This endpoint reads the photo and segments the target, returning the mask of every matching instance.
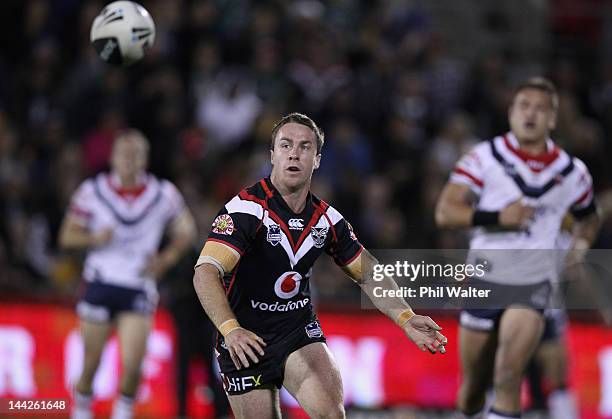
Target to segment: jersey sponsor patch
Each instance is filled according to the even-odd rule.
[[[227,235],[231,235],[234,231],[234,222],[229,214],[221,214],[215,218],[212,224],[212,232],[216,234]]]
[[[320,338],[323,336],[323,332],[318,321],[314,321],[310,323],[308,323],[305,327],[305,331],[308,337],[311,338]]]
[[[282,274],[276,281],[274,287],[275,292],[277,296],[284,299],[288,299],[293,297],[299,293],[300,289],[300,285],[302,277],[298,272],[290,271]]]
[[[271,224],[267,226],[267,235],[266,239],[272,246],[276,246],[277,244],[281,242],[282,238],[280,226],[277,224],[271,223]]]
[[[312,227],[311,230],[311,234],[314,244],[315,248],[320,248],[324,246],[328,231],[328,227]]]

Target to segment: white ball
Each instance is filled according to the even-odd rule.
[[[141,59],[144,55],[147,49],[153,45],[155,37],[155,25],[148,11],[140,5],[131,1],[116,1],[107,5],[94,20],[90,34],[90,40],[98,54],[104,61],[116,65],[130,65]]]

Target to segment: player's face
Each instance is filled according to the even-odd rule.
[[[512,131],[520,141],[532,142],[543,141],[547,139],[550,133],[556,126],[556,112],[553,106],[551,95],[544,91],[532,88],[526,88],[517,93],[509,110],[509,122]]]
[[[147,147],[144,139],[136,135],[128,135],[120,139],[114,144],[111,157],[111,169],[122,178],[128,178],[136,176],[145,171],[147,163]]]
[[[309,127],[296,123],[287,123],[281,127],[277,134],[274,144],[274,148],[271,152],[271,162],[273,166],[271,176],[275,182],[279,182],[284,186],[290,189],[297,189],[309,184],[313,171],[319,167],[321,155],[317,153],[317,142],[315,134]]]

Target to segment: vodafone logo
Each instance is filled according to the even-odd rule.
[[[300,283],[302,276],[298,272],[290,271],[282,274],[276,281],[274,287],[275,292],[277,296],[284,299],[288,299],[293,297],[299,293],[300,287]]]

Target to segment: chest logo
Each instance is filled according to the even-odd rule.
[[[304,220],[299,218],[293,218],[288,220],[288,226],[290,230],[298,230],[300,231],[304,229]]]
[[[276,281],[274,287],[275,292],[277,296],[284,299],[288,299],[293,297],[299,293],[300,289],[300,283],[303,277],[297,272],[293,271],[289,271],[282,274]]]
[[[310,232],[314,243],[315,248],[321,248],[324,246],[327,236],[328,231],[328,227],[312,227]]]
[[[275,246],[281,242],[282,238],[280,226],[277,224],[271,224],[267,226],[267,234],[266,238],[269,243],[273,246]]]

